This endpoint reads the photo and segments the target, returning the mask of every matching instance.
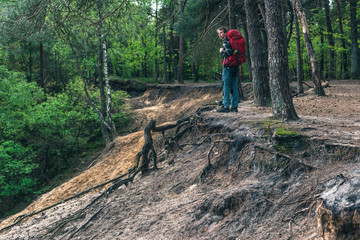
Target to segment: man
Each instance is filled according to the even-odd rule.
[[[238,66],[226,66],[226,59],[233,55],[233,51],[231,47],[230,42],[227,36],[228,31],[226,27],[219,27],[217,31],[219,38],[223,40],[220,50],[221,55],[223,59],[223,70],[222,74],[223,92],[223,98],[222,107],[219,109],[217,109],[217,112],[238,112],[238,89],[237,85],[238,71]],[[231,101],[231,109],[230,106],[230,99]],[[229,97],[231,93],[231,98]]]

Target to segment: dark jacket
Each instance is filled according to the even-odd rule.
[[[228,37],[226,37],[223,41],[222,46],[225,50],[222,51],[221,54],[223,60],[233,55],[233,52]]]

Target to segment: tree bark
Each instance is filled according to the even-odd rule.
[[[236,22],[235,5],[235,0],[228,0],[229,9],[228,7],[229,13],[229,28],[232,29],[236,29],[237,27]]]
[[[268,71],[266,59],[266,48],[262,39],[261,32],[261,27],[258,16],[257,7],[257,2],[252,0],[245,0],[245,6],[247,23],[249,44],[249,48],[251,52],[251,68],[250,70],[252,73],[255,103],[261,106],[267,106],[271,100]]]
[[[306,47],[310,60],[312,71],[312,77],[314,84],[314,90],[317,95],[321,96],[325,96],[325,93],[323,88],[321,84],[321,81],[319,71],[318,61],[317,61],[315,53],[310,36],[309,29],[306,18],[305,13],[299,0],[293,0],[294,7],[296,10],[297,14],[300,19],[302,27],[304,40],[306,45]]]
[[[106,117],[106,98],[104,85],[103,70],[103,63],[102,58],[103,60],[102,41],[100,29],[100,27],[98,30],[98,50],[97,63],[98,79],[99,83],[100,99],[100,111],[104,118]],[[106,146],[111,142],[111,140],[107,128],[103,122],[101,120],[100,125],[103,139]],[[89,82],[86,83],[89,84]]]
[[[41,85],[45,94],[47,91],[46,87],[47,77],[46,70],[46,66],[45,61],[46,63],[45,56],[45,52],[44,47],[42,42],[40,42],[40,73]]]
[[[158,57],[157,51],[156,50],[155,63],[155,79],[156,81],[159,77],[160,73]],[[156,7],[155,22],[156,20],[155,28],[158,29],[158,1],[156,0],[155,5],[156,3]],[[158,45],[158,33],[159,32],[155,31],[155,49],[157,49]]]
[[[182,34],[180,34],[179,39],[179,54],[178,71],[178,82],[180,83],[184,83],[183,75],[184,59],[184,38]],[[178,0],[179,8],[179,13],[182,15],[184,11],[184,7],[183,0]]]
[[[170,20],[170,33],[169,56],[169,82],[172,82],[176,75],[176,70],[174,58],[175,55],[174,50],[174,37],[173,33],[174,27],[174,16],[172,16]]]
[[[163,69],[164,73],[164,81],[165,83],[169,83],[170,82],[168,77],[167,70],[167,63],[168,65],[166,54],[167,50],[166,37],[166,32],[165,23],[163,26],[163,42],[164,46],[163,53],[164,71]]]
[[[334,0],[336,1],[338,16],[339,24],[339,28],[341,35],[341,41],[343,50],[342,51],[341,58],[341,62],[342,78],[348,78],[348,74],[347,57],[347,52],[345,51],[346,47],[346,40],[344,35],[343,24],[342,14],[341,10],[341,6],[339,0]]]
[[[335,55],[334,48],[335,44],[334,42],[333,33],[330,16],[329,4],[329,0],[323,0],[324,2],[325,13],[326,17],[327,35],[328,39],[329,51],[329,55],[328,76],[329,80],[334,79],[336,78],[335,65]]]
[[[110,130],[112,137],[113,140],[118,136],[114,122],[112,118],[111,108],[112,102],[111,91],[109,82],[108,69],[108,59],[106,45],[106,41],[103,34],[102,34],[103,57],[103,59],[104,65],[103,63],[104,69],[104,74],[106,90],[107,103],[106,110],[106,114],[109,122]]]
[[[357,13],[357,0],[350,0],[350,9],[351,39],[351,75],[352,79],[359,79],[360,77],[360,69],[358,57],[359,57],[359,50],[357,40],[358,42],[358,36],[357,32],[358,24],[356,15]]]
[[[245,44],[247,59],[246,64],[247,62],[248,69],[252,69],[251,68],[251,62],[249,48],[249,42],[247,29],[246,18],[245,14],[240,14],[241,20],[243,27],[244,33],[243,31],[243,36],[245,39]],[[242,77],[242,69],[240,69],[238,79],[238,86],[239,100],[246,100],[242,87],[241,83]],[[252,81],[252,75],[251,70],[249,70],[249,80]]]
[[[286,37],[285,28],[282,14],[284,13],[278,9],[282,9],[282,1],[274,0],[265,0],[266,18],[266,28],[268,33],[269,65],[270,84],[272,103],[272,109],[274,116],[280,117],[284,120],[295,120],[299,118],[294,107],[290,90],[289,79],[289,74]]]
[[[106,40],[103,31],[104,31],[103,26],[101,20],[98,24],[99,51],[99,58],[98,63],[101,67],[101,63],[99,64],[102,60],[102,65],[103,69],[99,69],[99,75],[103,72],[103,76],[105,84],[105,88],[104,90],[104,86],[100,87],[100,93],[103,94],[105,89],[105,96],[101,96],[101,113],[104,119],[107,124],[107,128],[110,132],[113,140],[118,136],[115,125],[112,118],[111,107],[112,103],[111,92],[109,81],[108,70],[108,62],[107,49]],[[99,19],[102,19],[102,10],[103,6],[101,2],[97,2],[98,11],[98,15]],[[108,134],[105,134],[105,136],[103,135],[106,145],[109,143],[107,137],[108,139]],[[103,131],[105,129],[101,125]],[[102,53],[102,59],[100,58]],[[105,113],[104,109],[106,109]],[[101,123],[104,124],[106,123]],[[105,107],[106,104],[106,108]]]
[[[29,55],[28,70],[28,82],[31,82],[32,80],[33,71],[32,66],[33,66],[32,53],[32,46],[31,42],[28,43],[29,51]]]
[[[302,93],[304,92],[303,83],[304,78],[303,69],[302,52],[301,48],[300,33],[298,19],[297,14],[295,8],[293,13],[294,17],[295,32],[296,36],[295,35],[296,40],[296,44],[297,60],[297,93]]]

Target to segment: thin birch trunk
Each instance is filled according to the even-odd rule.
[[[315,53],[310,36],[309,28],[307,22],[305,13],[299,0],[293,0],[294,7],[301,22],[303,33],[303,35],[306,47],[310,60],[312,71],[312,77],[314,85],[314,90],[317,95],[321,96],[325,96],[325,92],[321,84],[321,81],[319,71],[318,61],[317,61]]]
[[[102,40],[103,52],[104,74],[106,90],[107,103],[106,112],[110,127],[110,131],[112,135],[113,140],[114,139],[118,136],[115,125],[112,118],[111,109],[112,102],[110,85],[109,82],[107,59],[107,52],[105,39],[103,33],[102,36]]]
[[[302,93],[304,92],[303,83],[304,78],[303,69],[302,53],[301,48],[300,33],[298,19],[297,14],[295,8],[294,11],[294,20],[296,39],[296,43],[297,61],[297,93]]]
[[[333,33],[330,16],[329,4],[329,0],[324,0],[324,4],[326,19],[327,33],[329,49],[329,63],[328,68],[329,76],[328,74],[329,80],[334,79],[336,78],[335,65],[335,55],[334,48],[335,44],[334,40]]]

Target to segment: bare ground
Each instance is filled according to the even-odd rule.
[[[88,169],[73,179],[45,194],[22,212],[3,221],[0,225],[0,229],[8,226],[20,215],[35,212],[74,195],[89,188],[125,173],[134,163],[135,157],[144,143],[142,128],[151,118],[155,119],[158,124],[176,120],[192,114],[199,108],[209,107],[194,116],[190,130],[179,142],[180,148],[175,146],[171,152],[163,148],[164,138],[159,134],[153,135],[159,160],[159,170],[150,172],[143,176],[139,174],[131,184],[123,185],[90,204],[105,188],[100,188],[74,199],[55,206],[34,216],[26,218],[18,224],[0,233],[0,239],[320,239],[326,235],[321,227],[326,225],[326,221],[321,222],[322,210],[333,211],[335,216],[334,198],[346,199],[336,203],[349,211],[358,210],[360,199],[359,187],[360,177],[360,96],[358,92],[360,81],[333,81],[327,89],[325,98],[306,93],[293,99],[300,120],[291,122],[282,122],[271,118],[271,108],[257,107],[249,100],[240,104],[238,113],[221,114],[209,109],[216,107],[213,103],[221,98],[221,86],[217,84],[192,84],[156,87],[148,90],[141,96],[131,99],[130,103],[137,113],[134,117],[131,134],[117,138]],[[301,134],[284,136],[276,133],[276,129],[287,129]],[[247,97],[251,100],[251,85],[243,84]],[[348,238],[333,239],[357,239],[351,233],[355,229],[348,227]]]

